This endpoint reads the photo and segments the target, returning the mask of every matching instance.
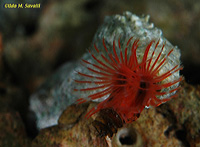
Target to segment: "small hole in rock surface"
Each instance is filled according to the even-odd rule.
[[[121,144],[122,145],[131,145],[135,144],[137,139],[137,135],[135,131],[136,130],[125,128],[123,131],[123,129],[118,133],[120,133],[119,136],[119,141]]]
[[[130,145],[134,144],[134,141],[132,137],[130,136],[121,136],[119,139],[122,145]]]

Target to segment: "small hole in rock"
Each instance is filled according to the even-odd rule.
[[[190,144],[187,140],[187,132],[184,130],[177,130],[176,133],[175,133],[178,140],[182,141],[184,147],[189,147],[190,145]]]
[[[130,136],[121,136],[119,139],[122,145],[130,145],[134,144],[134,141],[132,137]]]
[[[118,134],[119,136],[118,137],[119,141],[121,144],[122,145],[134,145],[135,144],[137,139],[137,135],[134,129],[124,128],[120,130]]]

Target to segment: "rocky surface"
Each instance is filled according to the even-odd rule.
[[[0,146],[5,147],[10,147],[8,146],[17,147],[25,147],[29,145],[30,144],[30,140],[28,138],[26,134],[25,128],[21,118],[18,112],[8,111],[4,111],[3,113],[1,110],[0,115]]]
[[[92,119],[88,120],[84,118],[84,115],[87,109],[89,104],[82,104],[84,105],[76,106],[78,105],[73,105],[69,107],[65,110],[61,116],[58,121],[58,125],[49,128],[43,129],[42,129],[37,137],[33,140],[32,145],[34,147],[40,146],[43,147],[47,146],[51,147],[56,146],[77,146],[90,147],[95,146],[100,147],[104,147],[108,146],[106,140],[97,136],[95,130],[92,128],[91,123]]]
[[[182,140],[184,145],[187,146],[198,146],[200,145],[200,107],[199,109],[200,103],[200,87],[198,86],[193,86],[185,82],[184,82],[182,86],[182,88],[179,93],[180,93],[179,97],[176,98],[168,103],[165,104],[158,108],[157,111],[162,114],[168,119],[171,124],[169,128],[166,132],[167,136],[171,134],[171,132],[175,132],[174,134],[178,139]]]
[[[71,105],[64,111],[60,117],[57,125],[53,127],[42,129],[39,134],[33,142],[34,146],[40,145],[44,146],[59,145],[71,145],[78,146],[76,145],[91,146],[111,146],[116,147],[127,146],[137,146],[135,147],[145,146],[149,147],[154,146],[167,146],[171,147],[175,146],[179,147],[198,146],[200,141],[199,131],[200,131],[199,125],[200,115],[200,110],[195,106],[199,106],[200,93],[199,92],[199,87],[194,87],[184,82],[177,98],[175,98],[168,102],[163,104],[156,108],[145,109],[141,114],[139,119],[133,123],[124,125],[122,128],[118,129],[118,132],[111,138],[98,137],[98,134],[94,128],[91,123],[96,119],[97,114],[88,119],[84,117],[87,111],[97,104],[95,103],[87,103],[80,105]]]

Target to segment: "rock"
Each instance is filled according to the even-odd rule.
[[[173,135],[167,136],[166,137],[165,132],[168,128],[171,125],[167,119],[157,112],[155,108],[151,109],[147,109],[143,111],[138,119],[134,122],[130,124],[126,125],[122,128],[118,130],[117,134],[114,137],[112,141],[113,147],[119,147],[128,145],[131,146],[139,147],[144,146],[148,147],[155,146],[180,146],[183,144]]]
[[[92,119],[88,120],[84,118],[84,115],[87,110],[88,106],[88,104],[84,104],[80,106],[78,105],[73,105],[67,108],[63,113],[59,119],[58,124],[58,125],[52,127],[46,128],[41,130],[38,136],[34,139],[32,143],[32,147],[36,147],[38,146],[42,147],[49,146],[49,147],[54,146],[77,146],[90,147],[94,146],[101,147],[106,147],[108,146],[106,141],[105,138],[101,138],[96,135],[96,133],[92,127],[91,124]]]
[[[89,146],[106,146],[109,144],[114,147],[118,147],[127,145],[132,146],[145,146],[149,147],[154,146],[198,146],[200,141],[199,130],[200,111],[199,107],[199,97],[200,99],[199,87],[195,87],[186,83],[183,83],[182,88],[179,92],[179,96],[168,102],[163,104],[156,108],[145,109],[137,120],[131,124],[125,125],[121,128],[118,131],[112,138],[101,138],[91,124],[95,119],[98,114],[93,115],[91,118],[87,119],[85,117],[86,112],[96,105],[98,103],[87,103],[80,105],[71,105],[63,112],[58,121],[58,125],[41,130],[39,134],[36,138],[32,143],[33,146],[45,146],[66,145],[70,145],[74,146],[78,145]]]
[[[178,92],[178,97],[173,99],[170,101],[155,108],[146,109],[142,112],[140,116],[136,121],[129,124],[125,124],[122,128],[119,128],[117,133],[111,138],[107,137],[100,137],[99,134],[92,124],[93,121],[97,118],[98,114],[96,114],[89,118],[90,119],[85,118],[86,113],[93,107],[98,103],[91,102],[78,105],[74,104],[70,106],[63,112],[58,121],[58,125],[48,128],[41,130],[39,134],[36,138],[32,143],[33,146],[42,146],[69,145],[76,146],[80,145],[85,146],[111,146],[115,147],[132,146],[138,147],[143,146],[151,147],[152,146],[198,146],[200,141],[199,130],[200,111],[199,107],[199,97],[200,99],[199,87],[194,87],[184,82],[182,85],[182,89]]]
[[[0,115],[0,146],[4,146],[5,147],[9,146],[16,147],[25,147],[29,145],[30,143],[30,141],[26,135],[25,128],[20,116],[19,117],[19,113],[15,112],[4,111],[3,113],[1,110]]]
[[[157,111],[164,115],[169,121],[171,123],[171,127],[165,132],[168,134],[172,134],[170,133],[174,132],[174,134],[178,139],[182,141],[184,146],[198,146],[200,141],[200,95],[199,90],[200,92],[200,87],[198,86],[193,86],[185,82],[184,82],[180,91],[179,97],[178,97],[174,99],[168,103],[162,105]]]

